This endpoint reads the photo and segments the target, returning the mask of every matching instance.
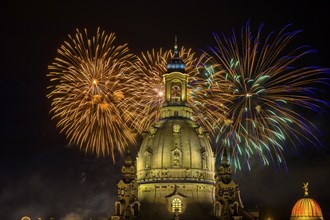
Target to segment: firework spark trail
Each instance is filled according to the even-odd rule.
[[[126,85],[131,83],[134,79],[130,73],[135,59],[133,55],[129,53],[127,45],[114,45],[115,37],[113,33],[109,35],[99,29],[97,30],[96,35],[90,39],[86,29],[83,34],[77,29],[74,36],[69,36],[69,41],[65,41],[63,45],[58,49],[58,56],[48,68],[50,72],[48,76],[52,84],[48,88],[50,92],[47,96],[51,101],[51,112],[54,118],[58,121],[57,125],[62,133],[66,135],[71,144],[77,145],[86,151],[90,151],[99,155],[111,155],[114,161],[114,155],[116,151],[122,153],[128,145],[135,142],[135,138],[133,133],[129,126],[122,117],[124,109],[118,107],[123,100],[132,96]]]
[[[197,69],[197,73],[193,76],[189,86],[191,88],[190,97],[190,104],[193,108],[193,120],[200,124],[209,132],[214,135],[217,127],[221,123],[225,120],[225,116],[227,108],[227,103],[230,102],[231,94],[225,93],[225,91],[228,87],[228,83],[223,80],[222,73],[221,71],[215,72],[216,64],[210,65],[206,65],[208,59],[203,55],[198,59]]]
[[[262,25],[254,38],[248,23],[242,30],[238,39],[234,30],[230,37],[214,35],[217,46],[205,51],[203,56],[207,57],[214,66],[207,80],[210,84],[221,84],[226,87],[221,89],[224,94],[212,93],[213,89],[208,85],[203,88],[211,90],[208,94],[219,96],[226,95],[232,101],[224,103],[220,101],[218,105],[225,104],[228,109],[224,111],[225,119],[216,123],[217,131],[217,139],[221,148],[226,147],[231,150],[233,160],[236,168],[241,169],[242,160],[250,170],[250,161],[256,154],[264,165],[269,165],[270,161],[276,164],[285,164],[284,155],[286,144],[290,144],[297,148],[296,143],[307,141],[315,145],[320,144],[315,133],[316,127],[296,110],[308,109],[318,112],[327,104],[316,96],[321,84],[326,84],[329,79],[325,74],[329,69],[314,67],[298,67],[297,63],[306,55],[313,52],[306,47],[299,47],[295,49],[289,49],[290,41],[301,31],[288,31],[289,26],[284,27],[277,35],[269,34],[263,42],[261,35]]]
[[[292,65],[311,52],[306,46],[288,50],[288,45],[299,31],[287,32],[287,26],[277,35],[269,34],[264,42],[261,37],[262,25],[254,39],[248,23],[238,40],[234,31],[231,37],[214,35],[217,45],[197,59],[194,52],[181,47],[180,56],[186,66],[186,72],[189,76],[188,89],[188,101],[193,110],[193,119],[214,135],[217,141],[223,144],[218,150],[224,146],[230,148],[235,166],[240,169],[243,160],[250,169],[250,161],[256,154],[264,164],[268,165],[270,161],[274,163],[285,163],[284,158],[285,144],[289,142],[296,147],[296,142],[306,140],[314,144],[319,141],[313,133],[315,126],[296,111],[296,107],[318,111],[327,103],[315,97],[318,93],[316,86],[329,81],[323,74],[329,70],[316,67],[308,67],[298,68]],[[70,141],[86,151],[91,151],[99,155],[111,155],[114,160],[114,151],[123,152],[128,145],[136,141],[132,127],[139,133],[145,131],[158,119],[164,100],[163,74],[167,72],[167,64],[173,56],[173,51],[154,50],[143,53],[137,58],[128,52],[127,45],[114,46],[115,34],[107,35],[99,30],[90,40],[85,29],[85,35],[77,31],[76,35],[58,49],[59,56],[49,67],[49,78],[55,84],[49,87],[50,91],[48,95],[52,102],[52,114],[58,121],[58,126]]]
[[[164,101],[164,87],[163,82],[162,75],[166,70],[166,61],[169,57],[169,51],[164,52],[161,48],[159,51],[152,50],[151,52],[142,53],[134,66],[134,75],[138,76],[136,80],[130,89],[134,93],[134,97],[127,99],[121,104],[128,106],[127,110],[125,113],[125,118],[129,121],[131,121],[137,131],[141,133],[148,129],[155,121],[159,119],[160,109]]]

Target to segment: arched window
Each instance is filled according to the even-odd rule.
[[[174,213],[176,212],[181,213],[182,211],[182,201],[178,198],[174,198],[172,201],[172,212]]]
[[[133,216],[138,216],[139,210],[139,204],[137,203],[136,202],[133,206]]]
[[[182,127],[178,124],[174,124],[173,127],[173,132],[175,133],[179,133],[181,128]]]
[[[115,212],[117,216],[120,216],[121,214],[121,205],[118,201],[116,204],[116,212]]]
[[[178,149],[176,149],[172,151],[172,161],[173,167],[180,167],[181,165],[181,151]]]
[[[218,202],[216,202],[214,208],[214,212],[215,216],[220,217],[221,215],[221,204]]]
[[[177,102],[181,101],[181,83],[179,82],[173,82],[171,86],[171,101],[173,102]]]

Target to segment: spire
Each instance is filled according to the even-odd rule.
[[[175,58],[179,58],[178,46],[177,41],[177,36],[175,36],[174,51],[174,56]]]
[[[132,181],[135,177],[136,173],[135,173],[136,171],[131,155],[130,149],[127,149],[126,154],[126,155],[123,166],[122,166],[121,170],[123,177],[124,182],[126,182],[127,183]]]
[[[229,163],[227,152],[227,147],[225,147],[223,151],[223,156],[221,162],[221,166],[225,167],[229,167],[230,164]]]
[[[218,176],[222,182],[226,183],[226,184],[230,182],[231,180],[232,170],[228,159],[227,148],[226,146],[223,151],[222,160],[221,158],[221,163],[218,170]]]
[[[174,53],[173,57],[169,63],[168,63],[167,67],[167,71],[168,73],[176,71],[177,72],[185,73],[185,65],[181,59],[180,58],[178,46],[177,40],[177,36],[175,36],[174,47]]]
[[[128,167],[132,165],[132,161],[130,149],[128,148],[126,152],[126,155],[124,163],[125,166]]]

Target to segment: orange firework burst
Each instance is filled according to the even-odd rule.
[[[50,72],[48,76],[53,84],[49,87],[50,91],[47,96],[51,101],[53,118],[58,120],[58,126],[61,132],[65,134],[71,143],[77,145],[86,151],[94,152],[98,155],[111,155],[114,161],[114,155],[115,151],[122,153],[128,145],[135,142],[134,134],[122,116],[125,110],[121,104],[123,100],[132,96],[128,86],[134,79],[130,73],[130,69],[135,61],[135,57],[130,53],[126,44],[122,45],[114,45],[115,37],[113,33],[109,35],[97,28],[96,35],[89,38],[86,28],[82,34],[77,28],[74,36],[69,36],[69,41],[65,41],[63,45],[58,49],[58,56],[48,68]]]

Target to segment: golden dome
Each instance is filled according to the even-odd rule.
[[[178,61],[179,57],[175,57],[169,64],[167,73],[163,74],[165,90],[165,101],[160,111],[160,119],[149,130],[143,134],[143,140],[138,153],[136,161],[136,181],[138,185],[138,199],[141,203],[142,211],[146,219],[153,219],[156,215],[158,219],[173,219],[173,215],[177,212],[185,216],[184,219],[190,219],[198,217],[199,220],[205,217],[205,210],[211,210],[214,199],[214,192],[215,174],[214,170],[215,160],[213,152],[207,132],[200,126],[191,119],[192,111],[190,106],[187,102],[187,91],[188,75],[184,73],[184,64]]]
[[[214,178],[214,155],[209,141],[208,133],[204,131],[202,127],[197,124],[191,119],[192,109],[187,102],[187,91],[188,75],[182,70],[168,67],[168,72],[163,75],[165,88],[165,101],[160,111],[160,120],[153,125],[144,135],[143,140],[137,158],[137,183],[164,182],[175,182],[179,181],[188,182],[202,182],[213,185],[215,181]]]
[[[314,199],[306,197],[307,198],[303,198],[297,201],[292,210],[291,217],[304,217],[305,220],[306,218],[307,217],[313,217],[310,219],[323,219],[323,217],[320,206],[318,204]],[[293,218],[296,219],[298,218]]]
[[[319,204],[313,199],[309,197],[308,196],[308,183],[304,184],[305,192],[305,197],[301,199],[296,202],[292,210],[291,215],[291,220],[298,220],[302,219],[307,220],[323,220],[323,216]]]
[[[214,183],[214,155],[206,133],[190,119],[177,117],[176,118],[166,119],[160,121],[153,126],[148,133],[146,133],[138,154],[137,163],[137,174],[138,182],[161,181],[184,179],[191,181],[200,181]]]

